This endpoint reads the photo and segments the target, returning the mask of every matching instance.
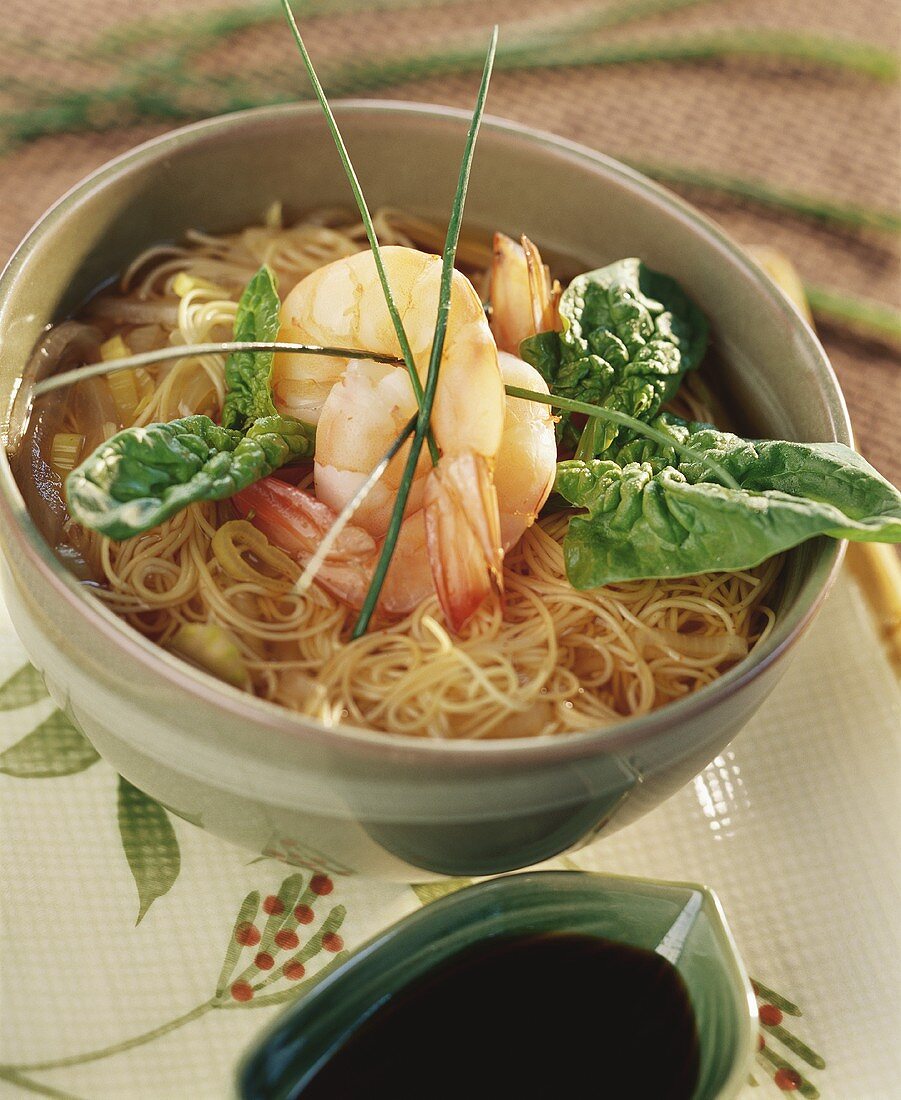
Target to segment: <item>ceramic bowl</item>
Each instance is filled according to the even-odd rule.
[[[693,1009],[700,1042],[699,1077],[693,1100],[728,1100],[742,1090],[757,1043],[757,1002],[716,895],[699,885],[570,872],[535,872],[494,879],[460,891],[411,914],[352,954],[277,1020],[245,1059],[237,1075],[241,1100],[287,1100],[300,1095],[321,1066],[369,1016],[374,1005],[383,1005],[409,985],[468,948],[490,937],[565,932],[593,936],[662,954],[676,968],[684,982]],[[604,1094],[605,1061],[599,1054],[596,1079],[599,1096]],[[552,991],[535,988],[536,1012]],[[635,1067],[635,1095],[642,1095],[640,1067]],[[544,1051],[543,1056],[557,1058],[564,1052]],[[530,1057],[532,1052],[521,1051],[513,1057]]]
[[[483,875],[528,866],[632,821],[677,790],[723,749],[765,698],[785,668],[787,653],[815,612],[841,559],[839,543],[813,540],[788,557],[776,626],[766,641],[714,684],[652,714],[591,732],[546,739],[440,743],[345,728],[328,728],[231,688],[155,647],[80,588],[60,565],[28,515],[4,454],[0,459],[0,541],[3,588],[14,623],[51,693],[115,769],[178,814],[259,853],[340,873],[359,872],[407,881],[438,875]],[[770,437],[850,442],[850,426],[838,385],[816,337],[780,292],[720,231],[688,205],[621,164],[577,145],[500,120],[487,119],[480,136],[467,209],[469,225],[528,232],[549,252],[569,257],[582,270],[631,254],[678,279],[710,317],[725,398],[743,410],[750,428]],[[46,324],[63,318],[147,245],[179,238],[191,226],[222,232],[258,220],[271,202],[282,199],[289,217],[317,206],[351,202],[348,189],[320,112],[312,105],[261,109],[217,118],[167,134],[107,164],[67,194],[34,228],[8,265],[0,284],[0,409],[9,409],[23,366]],[[469,116],[453,110],[411,104],[362,102],[339,103],[336,112],[372,208],[387,204],[440,219],[449,209]]]

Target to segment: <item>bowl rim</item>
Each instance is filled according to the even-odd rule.
[[[694,718],[738,693],[787,653],[809,626],[837,576],[847,543],[837,539],[817,567],[822,576],[818,587],[783,639],[755,659],[755,650],[713,682],[654,711],[589,730],[536,737],[448,740],[389,733],[340,723],[330,724],[237,689],[156,646],[84,589],[54,555],[29,514],[2,445],[0,457],[0,544],[15,541],[53,595],[69,605],[111,643],[118,646],[149,675],[172,681],[181,690],[258,728],[265,728],[320,742],[332,750],[368,751],[413,761],[442,754],[462,763],[492,764],[574,760],[633,746]],[[813,330],[783,292],[725,232],[692,205],[628,165],[580,143],[502,117],[485,114],[482,128],[561,154],[605,175],[679,218],[711,245],[725,252],[745,277],[750,279],[790,326],[816,365],[837,436],[854,441],[845,399],[830,361]],[[16,278],[43,237],[81,201],[130,170],[155,161],[181,147],[256,122],[318,115],[322,109],[313,101],[260,107],[214,116],[161,134],[105,162],[72,186],[33,224],[0,273],[0,326],[7,284]],[[408,100],[338,99],[332,106],[336,116],[411,115],[468,126],[471,114],[458,108]],[[14,383],[9,407],[19,387]]]

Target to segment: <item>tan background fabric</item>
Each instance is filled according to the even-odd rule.
[[[699,63],[651,63],[612,67],[496,73],[488,110],[571,137],[613,155],[705,168],[754,178],[836,200],[885,209],[896,208],[901,190],[900,105],[897,85],[802,64],[759,58]],[[223,10],[230,0],[32,0],[6,0],[0,44],[0,113],[17,110],[16,81],[39,81],[51,92],[60,84],[86,89],[104,80],[114,83],[127,66],[152,55],[152,45],[124,45],[107,58],[60,59],[59,52],[89,48],[99,33],[147,18],[179,16],[190,22],[199,12]],[[443,3],[423,0],[419,8],[310,17],[305,24],[307,43],[320,66],[354,55],[380,59],[438,47],[468,34],[484,37],[495,19],[508,31],[516,20],[550,20],[570,12],[595,11],[611,5],[570,0],[489,0]],[[786,250],[809,281],[898,305],[900,286],[897,239],[882,233],[838,230],[695,190],[688,195],[743,243],[767,243]],[[596,33],[596,41],[645,40],[740,28],[776,29],[865,42],[891,49],[901,44],[901,6],[879,0],[709,0],[694,7]],[[58,134],[21,145],[0,158],[0,254],[4,259],[37,216],[72,183],[108,158],[177,123],[156,122],[100,132]],[[901,482],[901,448],[897,444],[901,375],[898,351],[827,328],[821,333],[846,393],[861,450],[888,476]],[[200,110],[212,82],[225,71],[260,71],[260,95],[267,94],[267,73],[291,86],[290,66],[297,68],[296,88],[307,88],[286,29],[276,21],[245,31],[201,54],[194,67]],[[416,80],[378,91],[378,95],[471,106],[477,78],[465,75]],[[381,0],[383,6],[396,7],[404,0]],[[106,108],[112,118],[125,107]]]

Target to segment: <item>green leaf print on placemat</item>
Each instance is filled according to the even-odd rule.
[[[21,739],[0,754],[0,773],[23,779],[50,778],[72,775],[84,770],[99,759],[99,755],[83,735],[62,711],[57,709]],[[30,662],[12,674],[0,687],[0,712],[8,712],[25,708],[49,698],[41,674]]]
[[[35,667],[29,663],[10,676],[0,687],[0,711],[6,711],[21,708],[44,699],[48,695],[41,675]]]
[[[794,1055],[809,1066],[818,1070],[824,1069],[827,1063],[821,1056],[782,1024],[785,1016],[800,1017],[804,1014],[798,1006],[752,977],[751,982],[757,1000],[761,1030],[758,1039],[757,1061],[762,1071],[769,1075],[780,1090],[787,1093],[796,1092],[807,1100],[818,1100],[820,1093],[816,1086],[789,1060],[773,1047],[773,1039],[778,1040],[789,1054]]]
[[[467,878],[454,878],[435,882],[410,884],[412,890],[422,905],[432,902],[472,884],[474,880]]]
[[[26,1076],[99,1061],[150,1043],[215,1010],[265,1007],[293,1000],[344,960],[348,953],[339,931],[347,914],[344,904],[333,905],[321,916],[322,902],[335,888],[331,877],[320,873],[309,876],[291,874],[282,882],[277,894],[262,895],[257,889],[244,898],[231,931],[218,981],[211,998],[146,1032],[94,1050],[46,1061],[0,1065],[0,1077],[25,1089],[50,1096],[71,1096]],[[319,963],[310,974],[307,968],[313,961]]]
[[[140,923],[154,901],[169,892],[180,872],[180,848],[172,825],[162,805],[120,777],[119,781],[117,814],[122,846],[137,888],[139,906],[136,925]],[[57,709],[20,740],[0,754],[0,773],[19,779],[54,778],[75,775],[100,760],[100,756],[87,739],[61,710]],[[41,675],[33,665],[27,663],[10,676],[0,687],[0,711],[13,711],[44,701],[48,696]]]
[[[179,845],[172,826],[162,806],[120,776],[118,792],[118,822],[123,848],[137,888],[139,903],[138,915],[135,924],[139,924],[154,901],[168,892],[178,877],[181,863]]]
[[[60,710],[55,710],[50,716],[22,739],[0,755],[0,772],[18,778],[51,778],[71,775],[83,771],[99,759],[99,755],[86,739]]]
[[[323,950],[340,958],[345,957],[344,942],[338,931],[346,915],[344,906],[336,906],[328,914],[315,934],[302,946],[299,931],[314,921],[316,899],[330,894],[334,888],[331,878],[323,874],[312,875],[305,887],[303,874],[291,874],[283,881],[277,895],[268,895],[261,903],[260,894],[254,891],[245,898],[238,915],[217,984],[215,998],[221,1007],[232,1007],[254,1001],[254,1008],[290,1000],[296,994],[292,985],[259,998],[257,993],[283,978],[294,983],[306,977],[306,964]],[[252,959],[241,972],[235,974],[243,948],[255,948]],[[257,925],[261,909],[266,918],[262,930]],[[281,951],[287,954],[278,968],[273,969]]]

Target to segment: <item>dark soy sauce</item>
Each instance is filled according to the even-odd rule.
[[[355,1100],[359,1098],[524,1098],[590,1097],[637,1100],[691,1100],[699,1073],[699,1038],[686,986],[674,966],[656,953],[585,935],[563,933],[490,938],[460,953],[401,990],[338,1047],[310,1083],[293,1095],[301,1100]]]

